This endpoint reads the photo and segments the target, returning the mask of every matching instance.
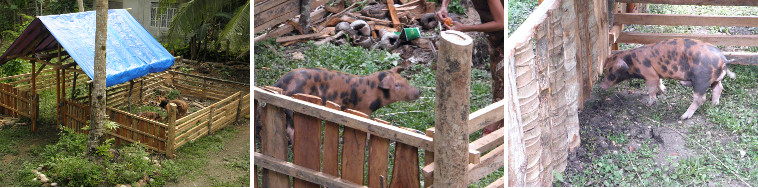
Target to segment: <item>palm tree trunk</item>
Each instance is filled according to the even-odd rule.
[[[106,92],[105,94],[106,76],[105,70],[106,66],[106,52],[107,30],[107,23],[108,15],[107,8],[108,4],[107,0],[96,0],[96,28],[95,49],[94,72],[93,88],[91,100],[92,102],[90,114],[90,124],[89,135],[87,143],[87,156],[91,162],[95,157],[95,151],[97,151],[97,147],[102,143],[105,131],[103,127],[105,118]]]
[[[84,9],[84,5],[83,0],[77,0],[79,11],[79,12],[83,12],[85,11]]]

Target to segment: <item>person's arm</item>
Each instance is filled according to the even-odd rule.
[[[466,25],[459,22],[453,21],[453,25],[452,27],[445,25],[448,29],[460,31],[465,32],[474,31],[487,32],[491,32],[504,30],[504,9],[502,5],[499,0],[487,0],[489,8],[494,20],[489,22],[476,25]]]
[[[448,18],[448,12],[447,8],[450,2],[450,0],[442,0],[441,2],[441,6],[438,12],[436,13],[438,21],[443,21]]]

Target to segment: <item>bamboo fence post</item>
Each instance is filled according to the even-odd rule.
[[[140,88],[139,93],[139,98],[140,102],[143,102],[144,101],[143,97],[144,87],[144,79],[141,79],[139,84]]]
[[[176,117],[176,112],[177,108],[176,104],[172,103],[169,103],[168,118],[168,132],[167,136],[168,140],[166,144],[166,149],[167,157],[172,158],[174,157],[176,130],[176,121],[175,123]]]
[[[75,100],[74,99],[77,93],[76,86],[79,74],[78,72],[73,72],[74,74],[74,78],[72,82],[72,89],[71,96],[71,100]]]
[[[131,109],[131,99],[134,83],[134,81],[132,80],[130,80],[129,83],[130,84],[129,87],[127,99],[127,111],[131,113],[132,112]]]
[[[235,118],[235,122],[238,121],[239,121],[241,115],[241,111],[243,99],[243,93],[242,91],[238,91],[237,93],[238,97],[238,103],[237,110]]]
[[[440,36],[436,76],[437,89],[435,107],[435,125],[436,129],[434,146],[436,167],[435,171],[435,187],[466,187],[468,175],[467,167],[468,163],[468,124],[470,84],[470,75],[473,39],[464,33],[457,31],[443,31]]]
[[[214,116],[215,106],[213,105],[211,106],[210,107],[209,115],[208,119],[207,132],[208,135],[212,134],[213,117]]]

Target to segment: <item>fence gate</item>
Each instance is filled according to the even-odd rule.
[[[11,115],[15,117],[21,116],[33,119],[35,119],[31,116],[38,116],[34,109],[38,108],[38,100],[36,96],[34,97],[30,96],[30,92],[27,90],[21,90],[16,88],[9,84],[4,83],[0,83],[0,113],[5,114]]]

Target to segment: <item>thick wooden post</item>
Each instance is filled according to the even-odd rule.
[[[435,157],[435,187],[467,187],[466,183],[468,175],[467,169],[468,161],[468,124],[470,84],[470,75],[473,39],[464,33],[456,31],[443,31],[440,36],[436,76],[437,89],[435,107],[435,124],[436,130],[434,143]]]
[[[172,103],[169,103],[169,108],[167,116],[168,116],[168,131],[167,136],[168,140],[166,143],[166,153],[167,157],[172,158],[174,157],[176,130],[176,114],[177,108],[176,104]]]
[[[36,67],[36,61],[31,61],[32,63],[32,84],[31,95],[35,98],[31,98],[34,99],[31,101],[35,101],[37,100],[33,100],[37,97],[36,92]],[[31,116],[32,127],[31,129],[33,133],[35,130],[37,117],[34,115],[38,114],[35,112],[38,111],[38,102],[37,104],[33,104],[32,110],[33,108],[33,113],[29,115]]]

